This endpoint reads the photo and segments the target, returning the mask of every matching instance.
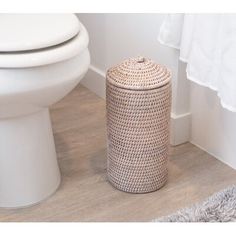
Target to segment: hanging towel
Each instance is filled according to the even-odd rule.
[[[236,14],[168,14],[164,20],[161,26],[158,38],[159,42],[168,46],[176,48],[180,50],[180,60],[186,62],[187,66],[186,70],[188,79],[202,85],[210,88],[216,91],[221,101],[223,107],[231,111],[236,112]]]

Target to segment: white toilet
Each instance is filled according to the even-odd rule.
[[[11,207],[16,208],[31,205],[39,202],[48,197],[55,192],[60,183],[60,173],[58,165],[48,107],[57,102],[72,90],[84,76],[90,64],[90,59],[89,52],[87,47],[89,38],[85,28],[73,14],[1,14],[0,17],[0,207]]]

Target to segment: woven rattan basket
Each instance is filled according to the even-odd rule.
[[[151,60],[141,57],[128,59],[107,71],[106,82],[107,114],[108,152],[107,170],[108,172],[108,178],[112,185],[119,189],[127,192],[140,193],[155,191],[163,186],[167,179],[167,165],[169,145],[169,130],[171,97],[171,91],[170,74],[169,70],[165,67],[155,63]]]

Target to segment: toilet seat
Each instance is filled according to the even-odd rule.
[[[80,23],[77,18],[74,14],[0,14],[0,52],[16,52],[34,50],[41,49],[57,45],[62,43],[72,38],[78,34],[80,30]]]
[[[29,20],[34,18],[34,24],[22,25],[25,19],[19,22],[19,28],[24,31],[27,31],[27,34],[21,37],[20,32],[18,35],[18,40],[13,40],[8,45],[6,40],[13,34],[8,30],[4,30],[5,36],[0,39],[0,68],[19,68],[40,66],[59,62],[73,57],[81,53],[85,49],[87,48],[89,39],[88,34],[85,28],[74,14],[37,14],[35,19],[35,14],[9,14],[16,16],[15,22],[16,24],[17,15],[20,15],[19,20],[23,15],[27,15],[27,19]],[[31,33],[32,25],[39,25],[37,36],[42,38],[38,39]],[[2,16],[0,16],[0,29],[4,25],[1,21]],[[5,24],[4,26],[13,24],[11,23]],[[38,20],[40,19],[45,19],[42,21]],[[0,35],[4,34],[0,31]],[[64,26],[61,28],[58,26]]]

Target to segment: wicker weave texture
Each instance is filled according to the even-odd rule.
[[[125,71],[124,65],[113,68],[107,72],[106,94],[107,98],[107,123],[108,145],[108,159],[107,164],[108,178],[112,185],[119,189],[127,192],[140,193],[155,191],[164,185],[167,179],[167,165],[169,145],[169,130],[171,97],[171,91],[170,74],[168,70],[147,59],[143,62],[139,59],[130,59],[132,66],[125,60]],[[150,83],[150,74],[144,69],[148,66],[152,69],[167,71],[162,77],[152,77],[152,80],[157,80]],[[121,81],[117,77],[121,75],[121,71],[124,71]],[[159,74],[159,71],[152,71],[152,74]],[[133,80],[134,87],[133,91],[131,84]],[[135,76],[130,76],[133,75],[132,70],[135,70]],[[122,89],[122,79],[125,83]],[[142,84],[142,90],[137,88]],[[119,74],[114,76],[115,70]],[[145,82],[139,82],[140,78]],[[123,79],[126,75],[127,79]],[[137,67],[139,72],[137,74]]]

